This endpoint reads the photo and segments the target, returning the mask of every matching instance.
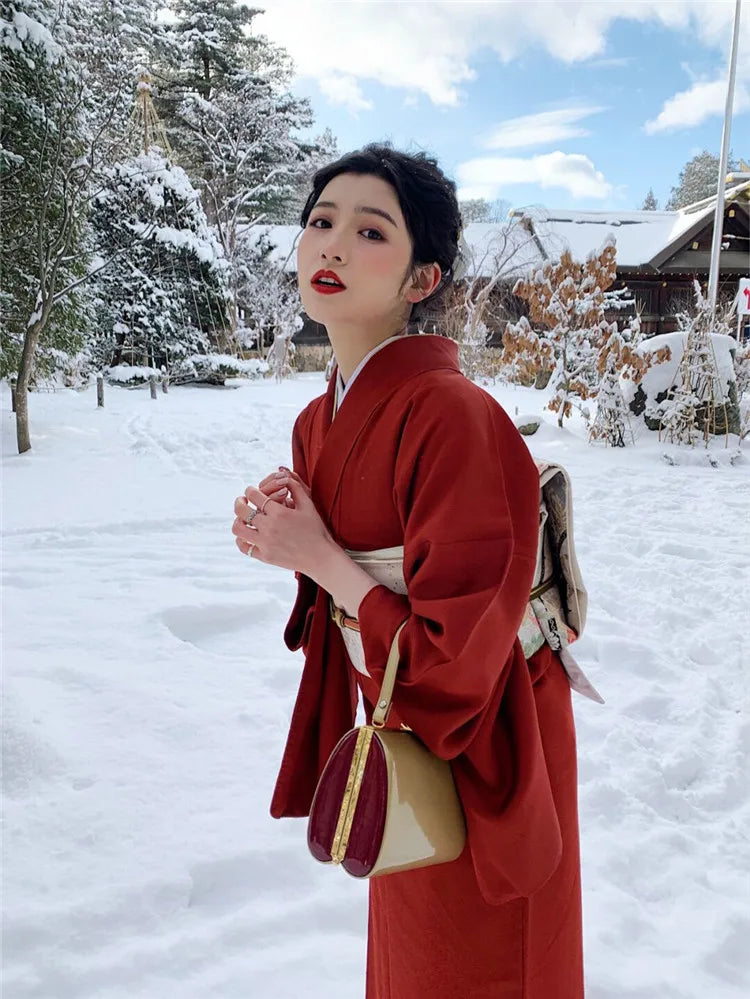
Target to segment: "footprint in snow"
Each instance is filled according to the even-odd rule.
[[[261,641],[268,641],[263,634],[278,628],[278,613],[276,600],[264,596],[244,603],[224,604],[186,605],[164,609],[159,616],[167,629],[178,639],[204,650],[221,653],[236,654],[243,649],[251,649]]]

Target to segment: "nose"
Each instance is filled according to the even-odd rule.
[[[335,238],[330,240],[330,246],[326,249],[324,246],[321,250],[321,257],[325,260],[335,260],[341,263],[342,257],[341,251],[334,253],[329,251],[335,248],[335,241],[341,238],[338,234]]]

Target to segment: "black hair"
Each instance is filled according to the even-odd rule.
[[[395,190],[412,244],[412,255],[404,284],[416,276],[416,267],[436,262],[441,268],[441,280],[430,296],[412,305],[409,321],[416,322],[440,305],[453,281],[462,224],[456,192],[456,184],[443,173],[436,160],[425,153],[410,154],[394,149],[390,143],[372,142],[319,169],[313,176],[313,188],[302,210],[300,224],[305,229],[310,213],[326,185],[336,176],[343,173],[378,176],[390,184]]]

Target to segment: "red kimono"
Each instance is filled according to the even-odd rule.
[[[456,342],[433,335],[414,335],[391,343],[368,359],[332,421],[336,370],[324,395],[314,399],[298,417],[293,434],[293,469],[310,485],[316,506],[340,546],[355,551],[403,545],[408,598],[377,584],[364,598],[358,612],[369,678],[354,669],[327,605],[328,594],[298,572],[298,596],[283,638],[290,649],[304,648],[305,665],[271,808],[273,816],[307,816],[319,774],[337,741],[354,723],[359,689],[369,721],[394,632],[409,617],[399,641],[401,659],[389,727],[405,721],[435,755],[450,760],[467,821],[467,847],[456,862],[371,879],[366,999],[580,999],[583,995],[582,945],[575,733],[568,680],[558,656],[546,644],[527,662],[517,637],[537,560],[539,477],[525,442],[501,406],[459,371]]]

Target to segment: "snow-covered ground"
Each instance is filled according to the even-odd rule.
[[[367,886],[314,862],[306,852],[304,820],[273,821],[267,812],[302,660],[283,646],[282,633],[295,592],[292,574],[241,557],[230,532],[234,496],[289,459],[294,416],[325,387],[322,374],[309,374],[281,384],[263,380],[232,389],[174,388],[154,403],[146,390],[107,389],[105,410],[96,410],[94,389],[31,396],[33,452],[17,457],[7,387],[0,397],[3,430],[4,949],[4,999],[354,999],[363,994]],[[739,999],[750,994],[749,809],[748,751],[750,448],[734,466],[718,445],[719,465],[665,463],[655,436],[641,431],[637,445],[623,451],[588,446],[580,423],[559,430],[548,412],[543,427],[529,442],[535,454],[562,461],[573,477],[577,549],[590,599],[587,632],[574,649],[607,705],[575,698],[579,743],[587,999]],[[541,412],[543,393],[499,386],[491,390],[511,414]]]

